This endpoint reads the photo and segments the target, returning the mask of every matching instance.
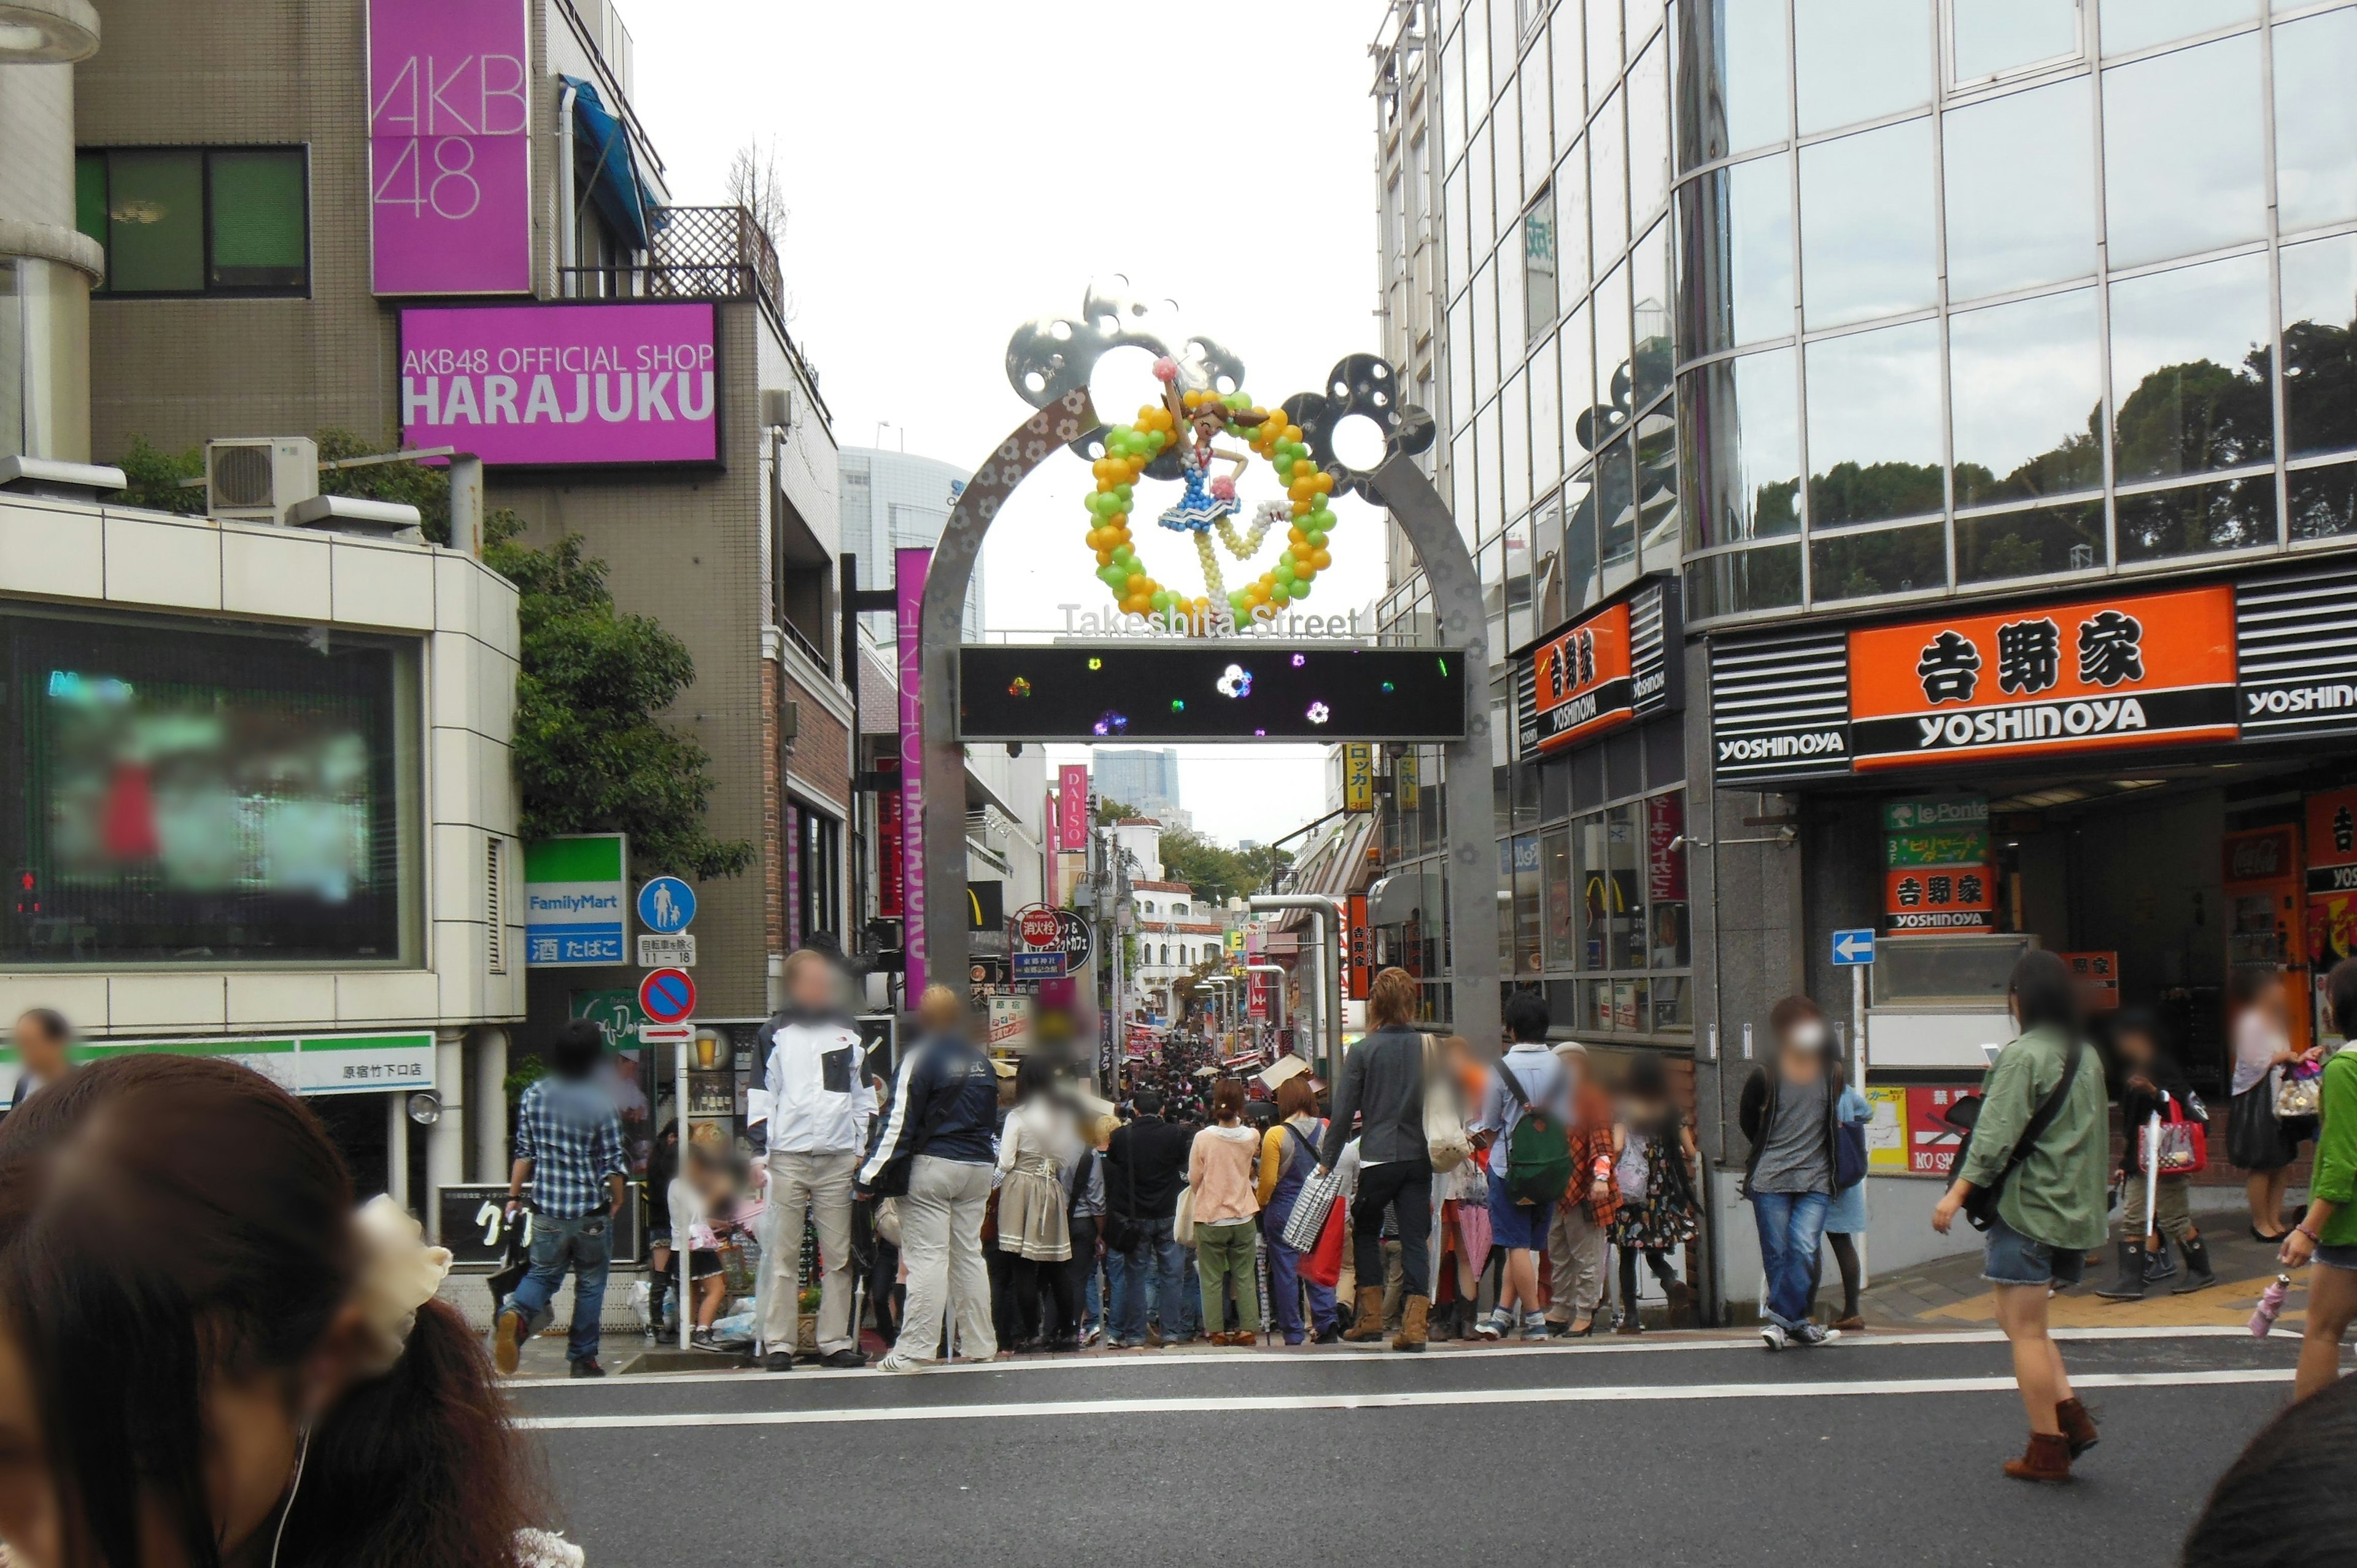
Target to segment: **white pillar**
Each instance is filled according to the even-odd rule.
[[[503,1083],[509,1069],[509,1036],[501,1027],[479,1028],[471,1053],[473,1074],[469,1086],[469,1099],[474,1110],[472,1123],[474,1180],[479,1183],[504,1182],[511,1164]]]
[[[467,1142],[464,1110],[466,1098],[464,1030],[449,1028],[436,1030],[436,1084],[442,1113],[427,1133],[427,1191],[423,1195],[426,1229],[431,1239],[439,1241],[439,1190],[445,1187],[464,1185]]]
[[[381,1096],[385,1105],[387,1119],[388,1169],[385,1191],[398,1204],[404,1208],[409,1207],[409,1140],[411,1124],[406,1111],[407,1093],[396,1091]]]

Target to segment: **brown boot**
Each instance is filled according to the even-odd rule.
[[[2082,1402],[2075,1397],[2057,1405],[2057,1416],[2061,1434],[2068,1444],[2071,1457],[2075,1460],[2099,1443],[2099,1434],[2096,1425]]]
[[[1400,1330],[1391,1342],[1394,1351],[1421,1353],[1426,1347],[1430,1303],[1428,1297],[1410,1294],[1405,1301]]]
[[[2031,1434],[2024,1457],[2007,1461],[2002,1467],[2008,1477],[2051,1484],[2071,1479],[2071,1451],[2069,1442],[2062,1434]]]
[[[1379,1287],[1362,1287],[1358,1291],[1356,1322],[1341,1336],[1346,1342],[1361,1343],[1381,1340],[1383,1336],[1383,1291]]]

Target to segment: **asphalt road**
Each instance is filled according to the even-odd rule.
[[[874,1373],[714,1374],[519,1387],[517,1408],[542,1437],[570,1529],[596,1568],[673,1562],[710,1568],[793,1563],[956,1568],[1109,1560],[1150,1568],[1247,1556],[1254,1563],[1445,1563],[1500,1552],[1587,1563],[1706,1564],[1764,1562],[2094,1568],[2166,1565],[2218,1474],[2285,1400],[2298,1340],[2167,1333],[2070,1338],[2064,1356],[2105,1434],[2069,1487],[2024,1487],[1997,1474],[2024,1431],[2005,1346],[1991,1334],[1870,1338],[1770,1358],[1751,1342],[1657,1338],[1395,1357],[1368,1352],[1150,1354],[996,1364],[894,1378]]]

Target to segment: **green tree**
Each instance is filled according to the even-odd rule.
[[[1265,885],[1274,868],[1292,863],[1290,852],[1264,846],[1241,852],[1225,848],[1185,829],[1170,828],[1162,832],[1159,851],[1168,879],[1187,883],[1195,895],[1215,905],[1223,905],[1230,897],[1245,896]]]
[[[421,511],[424,536],[435,543],[447,543],[449,537],[449,484],[447,469],[407,460],[350,468],[334,468],[327,465],[382,454],[382,447],[350,430],[329,426],[314,436],[322,467],[318,480],[321,493],[413,505]],[[156,448],[143,436],[133,436],[131,448],[118,462],[127,479],[126,496],[134,506],[186,515],[202,514],[206,510],[206,492],[201,483],[205,471],[202,446],[174,453]]]

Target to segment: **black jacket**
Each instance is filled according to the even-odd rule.
[[[1173,1218],[1188,1165],[1192,1136],[1189,1130],[1156,1116],[1143,1116],[1113,1133],[1106,1153],[1106,1193],[1108,1211],[1137,1221]]]
[[[2157,1053],[2150,1064],[2132,1073],[2122,1063],[2122,1087],[2119,1094],[2124,1136],[2119,1169],[2126,1174],[2140,1176],[2144,1170],[2142,1133],[2155,1113],[2169,1121],[2168,1101],[2172,1097],[2181,1108],[2186,1122],[2207,1125],[2207,1106],[2195,1092],[2181,1068],[2167,1053]],[[2131,1076],[2142,1077],[2158,1092],[2150,1093],[2126,1081]]]
[[[1775,1121],[1776,1109],[1785,1080],[1772,1063],[1755,1069],[1741,1092],[1738,1108],[1738,1124],[1752,1145],[1744,1168],[1741,1191],[1748,1197],[1754,1174],[1764,1151],[1765,1138]],[[1824,1124],[1827,1169],[1830,1176],[1839,1170],[1838,1146],[1839,1106],[1844,1077],[1838,1065],[1828,1061],[1821,1080],[1825,1101]]]
[[[1354,1116],[1358,1121],[1362,1159],[1377,1163],[1429,1158],[1429,1149],[1424,1123],[1426,1075],[1424,1035],[1404,1026],[1388,1026],[1365,1036],[1345,1057],[1333,1096],[1329,1125],[1320,1149],[1320,1165],[1331,1170],[1351,1136]]]
[[[992,1139],[997,1112],[998,1078],[990,1059],[966,1041],[952,1036],[921,1041],[903,1060],[890,1088],[876,1134],[858,1174],[858,1186],[873,1189],[885,1170],[920,1155],[962,1163],[988,1165],[996,1159]]]

